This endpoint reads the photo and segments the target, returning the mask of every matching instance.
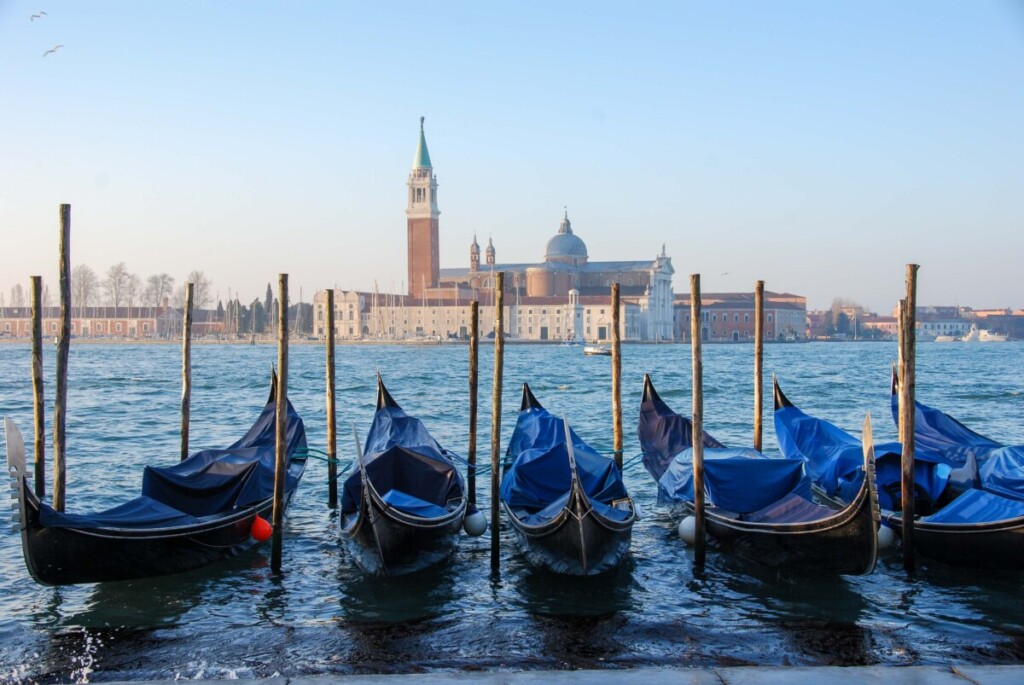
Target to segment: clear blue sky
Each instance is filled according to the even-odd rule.
[[[442,266],[466,266],[472,234],[495,240],[498,262],[539,261],[565,205],[593,260],[654,257],[664,243],[676,269],[675,291],[688,291],[688,274],[702,273],[704,291],[748,290],[761,278],[769,289],[805,294],[814,309],[842,296],[886,312],[902,294],[905,263],[919,262],[921,303],[1024,307],[1024,4],[1007,1],[558,3],[544,2],[85,2],[34,0],[0,2],[0,293],[41,273],[55,291],[59,203],[73,204],[72,264],[87,263],[100,274],[120,260],[141,277],[167,271],[181,283],[192,268],[205,271],[224,300],[229,287],[249,302],[282,272],[291,273],[292,300],[328,286],[396,291],[406,280],[405,192],[421,114],[440,189]]]

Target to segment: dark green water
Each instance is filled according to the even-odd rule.
[[[509,531],[502,529],[501,574],[490,573],[488,538],[465,539],[451,564],[418,577],[392,580],[365,579],[346,558],[338,539],[337,515],[327,509],[326,465],[312,461],[286,521],[284,577],[270,574],[268,546],[202,571],[159,579],[53,589],[36,585],[25,571],[18,538],[9,525],[0,532],[0,682],[54,682],[446,670],[769,664],[824,665],[1024,662],[1024,597],[1021,573],[978,573],[927,564],[908,578],[894,552],[887,553],[872,576],[821,580],[786,578],[711,550],[704,579],[694,578],[691,551],[679,540],[667,515],[654,505],[655,487],[638,463],[626,471],[626,482],[645,514],[634,530],[631,560],[618,573],[584,582],[531,571],[516,554]],[[175,463],[179,447],[180,348],[174,345],[82,345],[71,348],[68,426],[68,511],[103,508],[137,494],[143,465]],[[350,346],[337,348],[339,453],[351,456],[351,421],[365,434],[373,412],[376,369],[405,410],[422,418],[442,444],[464,455],[467,444],[467,347]],[[896,439],[888,408],[889,366],[896,353],[895,344],[768,345],[765,371],[777,373],[791,399],[806,410],[855,431],[870,410],[877,440]],[[1024,343],[982,345],[919,345],[917,398],[951,413],[972,428],[1006,443],[1024,444]],[[511,433],[523,380],[550,410],[567,414],[577,433],[601,451],[611,452],[610,358],[582,356],[577,348],[508,345],[506,349],[502,445]],[[236,439],[263,406],[275,347],[197,346],[193,348],[192,447],[220,446]],[[730,445],[749,444],[752,438],[753,370],[751,346],[706,346],[705,351],[705,427]],[[643,372],[650,372],[663,398],[682,414],[690,408],[690,348],[682,345],[624,346],[623,399],[627,458],[638,451],[635,432]],[[313,346],[291,347],[289,397],[306,421],[311,447],[325,448],[324,350]],[[0,414],[10,416],[31,436],[30,354],[27,345],[0,344]],[[480,459],[489,460],[492,354],[486,345],[481,357]],[[52,414],[54,352],[47,348],[47,404]],[[766,395],[765,452],[777,452]],[[480,504],[489,507],[489,481],[478,481]]]

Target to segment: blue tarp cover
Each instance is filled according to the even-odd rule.
[[[377,409],[367,437],[363,460],[367,475],[374,488],[388,504],[410,515],[426,518],[435,518],[447,514],[447,504],[464,496],[463,479],[444,448],[435,440],[419,419],[409,416],[396,404]],[[359,469],[355,467],[343,485],[342,512],[349,514],[358,511],[362,495],[362,481]]]
[[[807,500],[811,500],[810,481],[804,474],[802,459],[768,458],[751,448],[704,448],[705,487],[708,503],[718,508],[739,514],[756,512],[791,494],[796,494]],[[658,504],[693,501],[693,483],[692,448],[688,448],[677,456],[658,482]]]
[[[955,467],[963,466],[972,456],[976,462],[981,489],[1004,496],[1024,500],[1024,446],[1005,446],[973,431],[949,415],[919,402],[915,402],[915,455],[922,449],[938,454],[943,461]],[[891,405],[894,419],[898,421],[898,395],[892,395]]]
[[[827,495],[845,502],[851,502],[859,490],[863,479],[863,447],[860,440],[830,422],[807,415],[796,407],[788,406],[774,411],[775,430],[782,454],[787,457],[805,459],[810,477]],[[876,467],[876,480],[881,508],[891,510],[898,508],[901,475],[900,458],[902,447],[899,443],[880,443],[875,445]],[[941,495],[949,476],[949,468],[936,463],[937,457],[923,449],[915,460],[915,487],[918,493],[933,502]]]
[[[955,419],[940,411],[915,401],[914,433],[915,445],[915,453],[922,448],[938,454],[943,462],[955,467],[965,465],[967,453],[972,453],[980,466],[989,452],[1002,446],[998,443],[974,432]],[[891,397],[891,408],[894,419],[898,424],[898,395],[894,394]]]
[[[519,518],[529,525],[540,525],[558,515],[566,503],[571,487],[571,477],[563,421],[542,408],[531,408],[520,412],[509,446],[509,453],[516,456],[511,466],[507,469],[501,482],[500,495],[513,511],[524,514]],[[571,431],[574,455],[580,484],[596,512],[613,520],[627,520],[631,511],[610,507],[612,501],[628,497],[621,475],[613,460],[600,455]]]
[[[979,472],[984,489],[998,495],[1024,501],[1024,446],[1008,446],[994,450],[988,454]]]
[[[1024,502],[1007,498],[977,489],[973,489],[962,494],[938,512],[922,520],[932,523],[965,524],[1002,521],[1024,516]]]
[[[272,496],[275,464],[275,403],[272,399],[265,407],[256,422],[242,438],[227,449],[203,450],[169,467],[146,467],[143,475],[142,496],[119,506],[100,512],[84,514],[58,513],[45,504],[41,504],[41,521],[48,526],[72,528],[158,528],[195,524],[197,518],[233,511],[250,506]],[[289,402],[286,435],[288,454],[307,447],[303,422]],[[289,476],[285,488],[294,488],[296,479]]]
[[[690,420],[674,412],[659,398],[642,402],[638,427],[638,436],[641,447],[643,464],[654,479],[659,480],[672,462],[676,455],[693,445],[693,426]],[[703,435],[703,443],[706,448],[724,448],[724,445],[705,431]]]

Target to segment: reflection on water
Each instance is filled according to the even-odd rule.
[[[922,562],[918,573],[908,578],[895,551],[886,552],[872,576],[830,579],[796,578],[762,569],[710,548],[703,576],[694,577],[693,551],[681,542],[667,513],[656,505],[654,484],[639,464],[623,475],[644,516],[634,527],[630,561],[615,572],[588,579],[564,578],[531,569],[517,552],[510,529],[503,525],[500,572],[490,572],[488,538],[464,539],[449,563],[420,575],[390,579],[367,578],[350,563],[339,542],[337,512],[327,510],[326,470],[312,461],[286,519],[283,577],[270,573],[267,544],[222,564],[173,577],[54,589],[37,585],[27,576],[15,531],[0,527],[0,676],[45,681],[255,677],[444,670],[755,664],[1024,663],[1024,613],[1020,609],[1021,573],[964,571]],[[105,508],[137,494],[144,466],[174,463],[178,451],[180,349],[174,346],[72,346],[68,428],[68,510]],[[439,442],[464,455],[466,446],[466,347],[440,345],[422,349],[375,346],[338,348],[338,425],[369,426],[374,407],[373,369],[382,368],[407,411],[425,417]],[[1024,376],[988,372],[992,368],[1021,368],[1024,343],[995,346],[920,346],[917,363],[919,397],[968,420],[972,428],[1012,443],[1024,443]],[[866,411],[888,417],[889,364],[896,346],[877,344],[816,345],[767,345],[764,362],[806,406],[843,427],[858,429]],[[562,347],[510,346],[506,347],[503,446],[511,431],[521,381],[530,381],[554,413],[564,413],[596,450],[611,451],[610,364]],[[271,346],[197,346],[193,351],[192,438],[196,448],[230,443],[264,405],[267,371],[277,354]],[[750,444],[751,363],[749,346],[710,346],[705,351],[705,426],[726,444]],[[634,429],[644,372],[651,372],[663,398],[682,410],[690,403],[688,346],[624,346],[623,395],[627,455],[638,452]],[[291,353],[289,398],[306,419],[310,446],[326,445],[322,347],[294,346]],[[27,345],[0,345],[1,409],[26,429],[32,425],[30,355]],[[489,443],[490,393],[481,384],[479,445]],[[485,474],[478,481],[479,506],[488,513],[490,484]],[[490,350],[484,347],[480,361],[480,379],[492,377]],[[877,421],[877,440],[895,440],[895,426]],[[777,453],[768,416],[764,432],[766,452]],[[352,458],[349,440],[338,441],[342,461]],[[45,375],[52,388],[53,360],[47,357]]]

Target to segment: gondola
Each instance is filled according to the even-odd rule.
[[[455,550],[467,510],[466,488],[463,477],[452,461],[452,455],[434,439],[419,419],[407,415],[389,393],[378,374],[377,381],[377,407],[365,444],[357,456],[357,467],[344,483],[341,516],[342,540],[356,564],[367,573],[378,575],[401,575],[421,570],[444,560]]]
[[[1024,502],[1001,493],[999,479],[993,477],[990,490],[977,477],[977,470],[973,463],[977,456],[966,448],[966,440],[947,445],[947,450],[937,449],[941,444],[916,436],[943,421],[948,421],[950,439],[958,430],[969,431],[953,419],[919,404],[917,408],[919,426],[915,433],[914,493],[915,509],[919,516],[914,523],[914,549],[923,556],[954,565],[993,568],[1024,568]],[[857,439],[829,422],[805,414],[784,395],[776,380],[774,423],[781,450],[787,456],[801,456],[807,459],[816,485],[824,495],[842,503],[863,475],[850,455],[861,446]],[[900,482],[902,445],[896,441],[877,445],[878,463],[877,475],[884,519],[897,536],[902,533]],[[1020,464],[1010,468],[1015,452],[1013,448],[1000,448],[987,453],[1004,467],[1003,473],[1021,478]]]
[[[17,519],[26,565],[34,580],[51,586],[144,578],[188,571],[237,555],[257,543],[252,530],[256,517],[271,518],[275,473],[277,376],[273,376],[269,398],[258,419],[242,438],[225,449],[204,449],[169,467],[144,467],[141,496],[108,510],[82,514],[60,513],[38,499],[29,484],[23,438],[11,419],[5,419],[8,465],[18,503]],[[289,501],[300,482],[306,463],[306,437],[303,422],[289,402],[286,427],[287,465],[284,500]]]
[[[1008,446],[977,433],[949,415],[915,400],[914,441],[916,463],[919,451],[935,455],[952,469],[945,495],[950,501],[933,513],[914,520],[914,548],[926,556],[951,564],[977,566],[1024,569],[1024,445]],[[898,424],[898,380],[894,368],[891,385],[891,407],[894,420]],[[902,533],[902,517],[898,511],[890,517],[897,533]]]
[[[561,574],[577,576],[594,576],[615,568],[628,554],[636,511],[614,461],[599,454],[569,428],[567,422],[552,415],[534,397],[528,386],[524,383],[520,411],[507,452],[507,463],[500,486],[501,504],[513,528],[519,549],[533,566]]]
[[[877,556],[877,529],[880,517],[873,478],[863,479],[852,502],[836,509],[813,502],[810,484],[802,458],[768,458],[753,449],[727,447],[705,432],[703,436],[707,532],[717,544],[761,566],[793,573],[810,572],[817,574],[868,574],[874,569]],[[669,507],[676,519],[694,512],[692,452],[694,439],[692,422],[672,411],[658,395],[649,376],[645,376],[638,431],[645,467],[658,484],[658,503]],[[873,451],[865,448],[861,460],[869,474],[873,469]]]

